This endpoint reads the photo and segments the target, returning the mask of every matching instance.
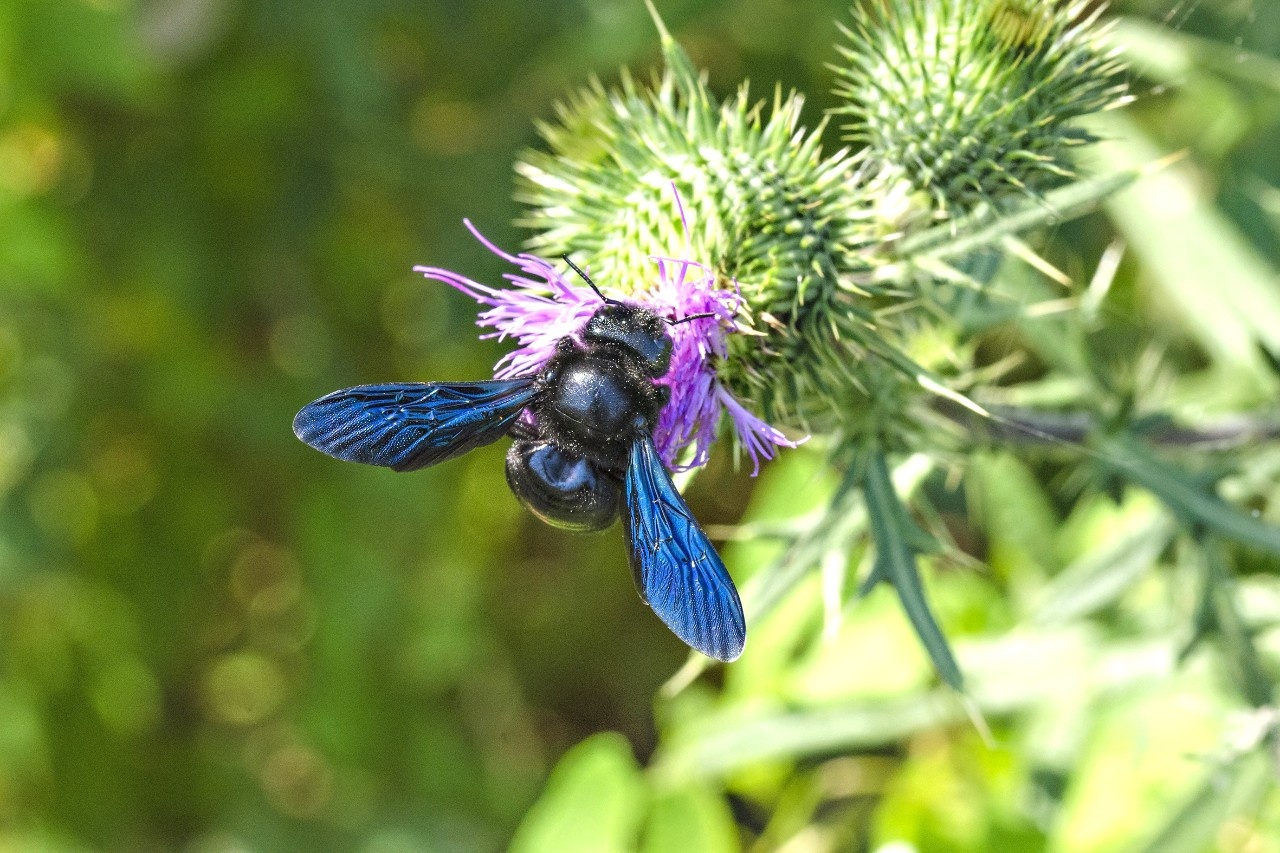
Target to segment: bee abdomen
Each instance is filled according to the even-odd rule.
[[[602,530],[610,526],[618,513],[620,488],[618,480],[599,469],[586,458],[549,442],[522,440],[514,443],[507,454],[506,475],[511,490],[531,512],[549,524],[576,532],[586,532]]]

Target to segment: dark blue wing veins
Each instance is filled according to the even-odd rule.
[[[397,471],[412,471],[456,457],[500,438],[541,390],[532,377],[516,379],[457,383],[400,383],[358,386],[334,392],[305,406],[294,419],[294,432],[299,439],[318,450],[342,460],[389,467]]]
[[[632,445],[625,481],[626,532],[633,575],[641,596],[676,635],[698,652],[726,662],[737,659],[745,644],[745,620],[737,591],[720,558],[690,512],[661,461],[651,438],[643,433]]]

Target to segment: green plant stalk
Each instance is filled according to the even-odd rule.
[[[937,549],[937,543],[911,520],[893,485],[883,453],[873,446],[862,459],[862,485],[876,556],[872,570],[859,590],[864,594],[880,582],[890,583],[897,593],[907,616],[944,682],[956,691],[964,691],[964,678],[945,637],[928,605],[915,559],[917,552]]]

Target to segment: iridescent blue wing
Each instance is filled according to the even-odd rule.
[[[744,648],[746,629],[742,607],[735,586],[710,542],[693,517],[663,465],[651,438],[643,434],[632,445],[624,486],[625,527],[632,570],[640,595],[679,638],[697,651],[726,662],[736,659]]]
[[[314,448],[342,460],[389,467],[400,472],[414,470],[441,462],[492,442],[500,438],[538,393],[532,377],[510,380],[498,380],[461,383],[401,383],[359,386],[334,392],[303,407],[293,422],[295,436]]]

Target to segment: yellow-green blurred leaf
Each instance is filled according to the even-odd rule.
[[[626,739],[617,734],[605,733],[587,739],[566,753],[553,772],[542,796],[529,812],[516,834],[510,850],[518,853],[612,853],[634,849],[648,802],[648,790]]]
[[[697,851],[701,853],[731,853],[740,849],[737,831],[733,816],[724,800],[708,787],[694,785],[656,795],[653,801],[652,811],[646,825],[641,850],[645,853],[666,853],[677,850]]]

